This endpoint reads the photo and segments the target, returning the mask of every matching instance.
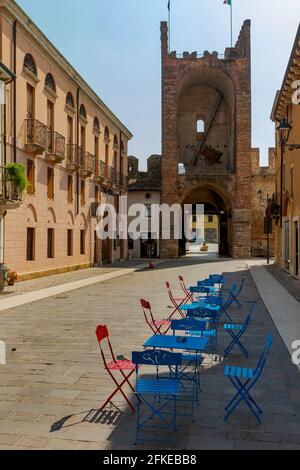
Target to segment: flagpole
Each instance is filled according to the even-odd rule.
[[[233,48],[233,12],[232,1],[230,7],[231,23],[231,48]]]
[[[171,50],[171,0],[170,0],[168,6],[168,15],[169,31],[169,52],[168,50],[169,54]]]

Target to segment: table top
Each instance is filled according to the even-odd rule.
[[[145,342],[144,347],[155,348],[171,349],[204,352],[208,343],[208,338],[202,338],[182,336],[160,335],[154,335]],[[178,341],[178,337],[180,339],[184,338],[187,341],[183,342]]]

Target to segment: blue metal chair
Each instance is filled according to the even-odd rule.
[[[228,356],[235,346],[238,346],[247,359],[250,356],[247,350],[241,342],[241,338],[246,332],[250,323],[256,303],[254,301],[250,306],[248,315],[244,324],[232,324],[234,323],[224,325],[224,330],[228,332],[232,339],[231,343],[229,344],[224,353],[224,357]]]
[[[185,332],[187,336],[208,338],[208,345],[211,344],[214,348],[216,339],[216,330],[207,330],[207,322],[197,319],[187,318],[180,320],[175,320],[171,322],[171,330],[173,331],[173,335],[176,336],[176,332]],[[193,389],[193,393],[191,399],[194,401],[199,402],[199,392],[201,391],[200,376],[201,365],[203,361],[201,354],[193,354],[189,352],[183,353],[183,361],[186,365],[181,369],[179,374],[181,382],[185,380],[195,382],[197,388]],[[193,370],[190,373],[188,370],[189,368]]]
[[[237,392],[225,409],[226,415],[223,421],[227,421],[236,408],[244,401],[259,423],[260,425],[262,422],[261,415],[264,413],[256,402],[251,394],[252,391],[257,382],[261,379],[266,362],[267,357],[273,341],[272,334],[266,339],[265,347],[261,355],[257,366],[255,369],[232,366],[226,366],[224,372],[225,377],[227,377],[236,390]]]
[[[225,291],[229,291],[232,293],[233,297],[233,302],[240,308],[242,308],[242,305],[240,301],[239,302],[239,298],[244,288],[246,280],[247,279],[243,278],[239,288],[237,284],[234,284],[229,290],[225,289],[223,290]]]
[[[143,352],[132,352],[132,361],[136,366],[136,386],[135,393],[137,400],[136,444],[143,439],[139,439],[139,433],[143,430],[154,430],[159,427],[155,419],[156,417],[162,428],[174,432],[176,431],[177,399],[180,391],[179,368],[182,364],[182,354],[175,353],[161,350],[146,350]],[[150,379],[141,378],[140,374],[142,365],[154,367],[155,371],[154,377]],[[169,372],[167,376],[161,376],[159,373],[162,366],[167,366]],[[171,411],[167,408],[171,403]],[[162,440],[160,438],[152,440]],[[142,412],[145,408],[145,413]]]

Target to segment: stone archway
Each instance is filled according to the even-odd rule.
[[[197,204],[204,204],[205,220],[205,230],[204,237],[205,241],[209,243],[212,242],[218,245],[218,254],[221,256],[231,256],[232,236],[232,222],[231,224],[233,204],[228,194],[224,191],[215,185],[210,183],[206,184],[202,184],[195,187],[183,196],[182,207],[186,204],[193,205],[193,209],[195,209]],[[179,255],[182,255],[186,253],[186,240],[184,239],[179,242]],[[216,232],[211,238],[212,232]]]

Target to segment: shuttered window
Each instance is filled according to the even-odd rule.
[[[27,261],[34,261],[35,257],[35,229],[33,228],[27,228]]]

